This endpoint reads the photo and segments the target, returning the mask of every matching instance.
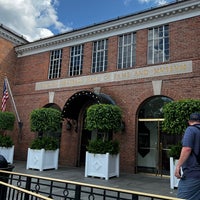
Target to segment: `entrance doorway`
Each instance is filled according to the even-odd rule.
[[[167,103],[173,101],[170,98],[162,96],[156,96],[151,98],[150,98],[143,103],[140,107],[138,117],[138,136],[137,167],[137,171],[147,172],[159,174],[169,174],[169,161],[168,154],[169,146],[174,143],[174,141],[178,139],[176,136],[170,135],[166,133],[162,132],[162,121],[164,120],[162,111],[162,107]]]
[[[85,124],[84,126],[85,120],[86,110],[90,105],[102,103],[109,104],[115,104],[115,102],[109,95],[102,93],[96,93],[89,91],[85,90],[74,93],[68,100],[67,100],[63,108],[62,113],[62,117],[69,121],[74,130],[77,134],[77,146],[78,150],[76,155],[72,155],[76,158],[76,166],[80,166],[84,165],[85,161],[86,148],[90,140],[94,137],[95,133],[96,132],[91,132],[85,129]],[[75,122],[71,124],[72,123],[70,121]],[[71,131],[71,128],[68,130]]]

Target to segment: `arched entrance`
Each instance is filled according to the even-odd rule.
[[[168,149],[170,144],[174,143],[175,136],[169,135],[163,132],[161,127],[163,119],[162,107],[167,103],[173,100],[169,98],[164,96],[155,96],[150,98],[143,102],[138,111],[138,135],[137,139],[138,143],[137,160],[137,171],[149,172],[153,172],[157,174],[163,174],[168,173],[169,169],[169,160],[167,154]]]
[[[86,147],[88,145],[88,141],[90,140],[92,136],[91,132],[85,129],[84,127],[85,127],[84,123],[85,119],[86,111],[89,106],[93,104],[105,103],[106,104],[116,104],[113,100],[109,95],[102,93],[97,94],[93,92],[89,91],[79,91],[71,96],[67,101],[64,106],[62,113],[63,118],[65,118],[76,123],[77,125],[76,131],[78,135],[79,139],[79,143],[77,145],[78,151],[77,162],[77,166],[85,165],[85,161]]]

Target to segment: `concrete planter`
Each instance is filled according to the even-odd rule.
[[[175,173],[175,169],[178,162],[178,160],[173,158],[174,157],[170,157],[170,188],[173,189],[178,188],[179,180],[181,179],[177,179],[174,174]]]
[[[48,169],[58,169],[58,165],[59,149],[55,150],[47,150],[43,149],[39,150],[33,149],[28,148],[27,163],[27,169],[37,169],[41,171]]]
[[[119,177],[119,154],[115,155],[110,155],[109,153],[103,154],[95,154],[87,152],[86,151],[86,156],[85,173],[85,177],[91,176],[93,177],[97,177],[104,178],[107,180],[111,177],[115,177],[113,176]]]
[[[4,156],[6,159],[8,163],[13,164],[14,150],[14,145],[11,147],[0,147],[0,154]]]

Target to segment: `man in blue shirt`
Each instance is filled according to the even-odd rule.
[[[180,198],[190,200],[200,200],[200,162],[198,159],[198,155],[200,155],[200,113],[194,113],[190,115],[189,124],[189,125],[185,131],[182,141],[182,148],[179,160],[175,170],[175,175],[176,177],[181,179],[178,186],[178,195],[177,193],[178,198]],[[182,177],[180,173],[182,167],[183,172]]]

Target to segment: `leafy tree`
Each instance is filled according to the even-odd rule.
[[[49,132],[53,132],[57,131],[61,129],[61,122],[62,118],[61,117],[61,113],[60,111],[53,108],[38,108],[40,109],[36,109],[31,112],[30,125],[31,123],[31,131],[38,132],[43,132],[41,133]]]
[[[89,131],[98,130],[99,132],[103,132],[106,134],[110,132],[110,131],[115,132],[119,131],[121,128],[122,114],[121,110],[118,106],[110,104],[94,104],[88,108],[86,118],[86,129],[91,130]]]
[[[15,115],[11,112],[1,112],[0,110],[0,130],[2,131],[9,130],[13,130],[14,126],[15,119]]]
[[[184,132],[184,131],[188,125],[188,122],[190,115],[191,114],[195,112],[200,112],[200,100],[190,99],[185,99],[181,100],[175,101],[165,104],[163,108],[164,118],[164,120],[162,126],[163,131],[164,131],[170,134],[177,134],[175,135],[183,134]]]
[[[94,104],[88,108],[86,115],[86,129],[90,131],[95,131],[95,129],[99,135],[100,132],[103,136],[103,137],[90,141],[88,147],[87,145],[87,150],[91,153],[105,153],[107,152],[113,154],[117,154],[119,151],[119,142],[117,141],[108,141],[110,137],[109,138],[109,134],[111,134],[120,130],[121,130],[122,120],[122,112],[120,108],[118,106],[110,104]]]
[[[54,150],[58,148],[59,146],[59,142],[57,138],[55,136],[56,132],[58,132],[61,128],[61,122],[62,120],[61,113],[59,110],[52,108],[40,108],[32,111],[30,117],[31,131],[38,132],[39,138],[34,139],[31,144],[30,147],[32,149],[40,149],[44,148],[46,150]]]
[[[0,131],[2,134],[0,136],[0,146],[3,147],[12,147],[13,143],[13,141],[11,137],[12,136],[6,135],[5,136],[5,131],[8,130],[12,131],[14,127],[15,117],[15,115],[11,112],[0,112]]]

